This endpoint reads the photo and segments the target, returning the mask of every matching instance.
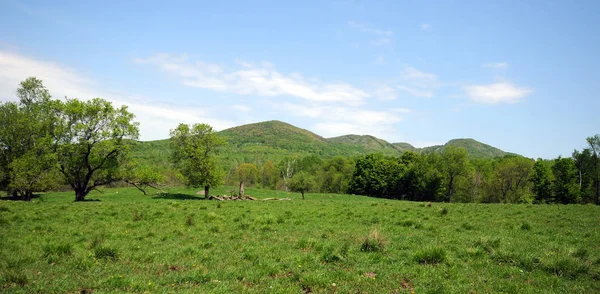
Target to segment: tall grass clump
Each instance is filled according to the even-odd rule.
[[[428,247],[430,248],[425,248],[417,251],[414,255],[414,260],[421,264],[437,264],[445,262],[447,259],[446,252],[443,248],[439,247]]]
[[[119,259],[119,255],[117,250],[114,248],[102,246],[97,246],[99,247],[94,248],[94,255],[96,259],[101,259],[114,261]]]
[[[384,250],[386,241],[384,237],[376,230],[372,230],[362,243],[360,250],[364,252],[380,252]]]

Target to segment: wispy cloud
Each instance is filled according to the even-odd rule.
[[[432,25],[428,23],[422,23],[420,26],[421,30],[426,31],[430,30],[432,27]]]
[[[490,63],[485,63],[481,66],[485,68],[498,69],[507,69],[509,66],[510,65],[506,62],[488,62]]]
[[[383,83],[375,88],[373,92],[373,96],[381,100],[393,100],[397,98],[397,94],[396,90],[392,87]]]
[[[66,97],[86,100],[96,97],[101,97],[113,102],[114,106],[127,105],[136,116],[136,120],[140,122],[140,139],[145,140],[163,139],[168,137],[170,129],[175,128],[178,123],[195,123],[204,122],[210,124],[219,130],[233,126],[235,124],[228,120],[212,117],[206,109],[189,105],[178,105],[157,101],[134,95],[112,91],[108,91],[91,79],[85,77],[80,73],[61,64],[39,60],[11,52],[0,51],[0,101],[16,101],[15,91],[18,86],[19,82],[31,76],[35,76],[44,81],[44,85],[49,89],[54,97],[59,98]]]
[[[386,64],[387,62],[384,56],[378,55],[380,56],[377,56],[375,60],[375,64],[382,65]]]
[[[420,97],[426,98],[430,98],[434,96],[434,91],[439,85],[438,79],[437,75],[430,73],[425,72],[412,67],[408,66],[401,72],[400,77],[402,81],[402,84],[397,86],[397,88],[404,91],[410,95]]]
[[[361,105],[365,99],[372,95],[352,85],[342,82],[321,82],[315,79],[308,80],[297,74],[283,74],[279,72],[269,63],[257,65],[245,62],[238,62],[238,68],[233,70],[224,70],[220,65],[199,61],[190,61],[186,56],[174,56],[167,54],[158,54],[148,58],[134,58],[135,63],[149,64],[157,67],[180,78],[183,85],[213,90],[228,93],[233,93],[243,95],[274,96],[292,96],[316,102],[339,102],[351,105]]]
[[[386,29],[380,29],[373,26],[367,23],[354,21],[348,21],[347,25],[351,28],[360,32],[372,35],[373,39],[371,42],[372,45],[379,46],[390,44],[392,42],[392,38],[394,34],[393,31]]]
[[[252,110],[252,108],[248,106],[244,105],[236,104],[237,105],[232,105],[232,109],[243,112],[248,112]]]
[[[533,89],[524,87],[520,87],[507,82],[501,82],[485,85],[471,85],[463,87],[463,89],[468,97],[475,102],[491,104],[504,103],[515,103],[520,101],[529,94],[533,92]]]
[[[309,118],[315,121],[313,128],[317,133],[325,137],[333,137],[348,134],[367,134],[380,137],[393,138],[396,132],[394,125],[403,119],[399,114],[389,111],[383,111],[367,110],[362,108],[330,106],[306,105],[284,103],[277,106],[283,111],[291,115]]]

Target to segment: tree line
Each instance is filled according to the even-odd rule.
[[[344,193],[403,200],[422,201],[501,203],[600,203],[600,135],[587,138],[588,147],[574,151],[571,157],[548,160],[539,159],[535,160],[515,155],[491,159],[469,158],[466,149],[448,146],[440,153],[423,154],[407,151],[397,158],[377,153],[348,158],[344,157],[323,158],[316,155],[300,157],[288,156],[277,162],[268,161],[258,164],[245,162],[236,164],[228,170],[217,159],[220,149],[228,143],[207,124],[181,124],[170,132],[171,161],[184,184],[189,187],[203,187],[206,199],[210,194],[210,188],[224,183],[237,185],[239,189],[236,193],[243,198],[247,186],[300,192],[303,199],[305,192]],[[17,93],[18,102],[0,103],[0,188],[14,198],[31,199],[34,192],[51,190],[67,185],[75,192],[75,201],[83,201],[91,190],[119,182],[134,186],[145,194],[148,187],[157,188],[166,178],[153,167],[138,164],[129,154],[130,143],[138,137],[139,125],[125,105],[117,109],[109,102],[100,98],[84,101],[76,99],[53,100],[41,80],[31,77],[20,83]]]

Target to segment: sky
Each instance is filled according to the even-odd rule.
[[[28,1],[0,0],[0,101],[15,101],[18,83],[31,75],[42,79],[55,98],[108,99],[116,106],[127,105],[140,123],[140,140],[164,139],[180,123],[207,123],[220,130],[239,125],[270,120],[280,120],[328,137],[350,134],[368,134],[393,142],[407,142],[419,147],[441,144],[455,138],[472,138],[503,150],[534,158],[552,158],[571,155],[573,150],[586,147],[586,138],[600,133],[600,1],[399,1],[124,1]]]

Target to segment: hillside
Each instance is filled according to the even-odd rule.
[[[382,139],[377,138],[373,136],[367,135],[355,135],[347,135],[326,139],[332,143],[336,143],[342,146],[346,146],[350,147],[351,146],[356,149],[362,151],[359,153],[369,153],[380,152],[387,155],[397,155],[402,152],[410,150],[413,151],[417,149],[411,145],[407,143],[396,143],[392,144]]]
[[[497,148],[491,146],[486,144],[482,143],[470,138],[464,139],[455,139],[451,140],[444,145],[438,145],[422,148],[422,152],[426,153],[430,153],[434,152],[438,153],[442,152],[445,148],[449,146],[453,146],[458,148],[462,148],[466,149],[470,157],[475,158],[488,158],[501,157],[510,154]]]
[[[473,139],[454,139],[443,145],[421,148],[417,148],[407,143],[390,143],[384,140],[368,135],[346,135],[327,139],[309,131],[280,121],[267,121],[234,127],[218,133],[228,141],[228,145],[224,148],[219,156],[223,164],[233,166],[243,162],[249,162],[261,164],[268,160],[276,162],[287,156],[305,156],[313,154],[326,158],[337,156],[349,157],[378,152],[388,155],[397,156],[406,151],[422,152],[427,153],[443,151],[446,146],[464,147],[472,158],[492,158],[509,154],[501,150]],[[145,142],[132,142],[132,154],[139,162],[161,167],[170,167],[169,158],[169,140],[158,140]]]

